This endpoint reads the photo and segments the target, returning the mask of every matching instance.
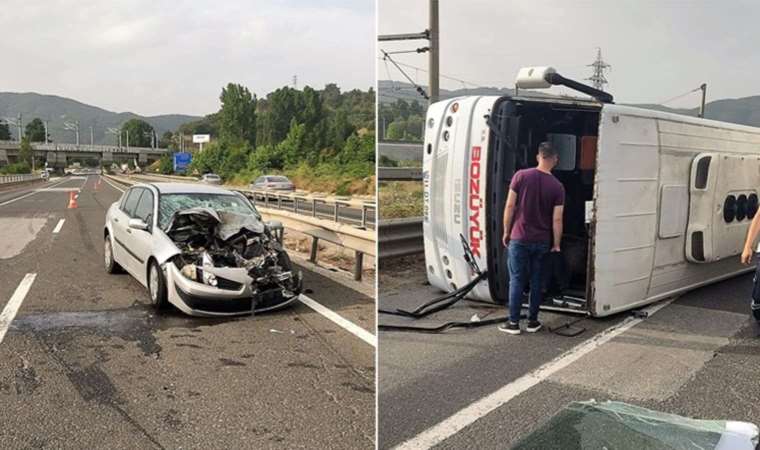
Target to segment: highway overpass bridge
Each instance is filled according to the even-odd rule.
[[[145,166],[157,160],[170,150],[163,148],[137,147],[124,147],[104,145],[84,145],[53,143],[32,143],[33,152],[37,160],[46,160],[49,167],[58,168],[66,167],[70,161],[92,158],[99,160],[103,164],[124,162],[136,159],[139,165]],[[0,141],[0,167],[17,161],[20,148],[20,143],[16,141]]]

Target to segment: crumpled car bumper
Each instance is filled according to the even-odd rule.
[[[164,265],[168,300],[179,309],[189,315],[211,317],[230,316],[257,313],[274,310],[288,306],[298,299],[298,294],[294,293],[288,294],[281,288],[255,293],[251,289],[250,280],[244,269],[228,268],[224,270],[225,278],[231,283],[225,283],[223,288],[212,286],[189,279],[182,274],[175,264],[168,262]]]

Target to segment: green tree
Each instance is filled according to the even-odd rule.
[[[28,138],[30,142],[46,142],[45,125],[41,119],[35,118],[30,122],[26,125],[24,135]]]
[[[222,104],[219,114],[220,133],[221,138],[233,141],[244,141],[252,146],[256,144],[256,114],[257,98],[244,86],[237,84],[229,83],[222,91],[220,98]]]
[[[152,142],[152,135],[154,131],[153,127],[145,121],[139,119],[133,118],[124,123],[121,127],[120,131],[122,135],[122,141],[125,146],[128,143],[130,147],[150,147]]]
[[[163,148],[169,148],[173,146],[174,144],[174,134],[170,131],[166,131],[161,137],[158,143],[158,147]]]
[[[289,132],[285,139],[276,146],[277,153],[281,156],[285,166],[295,166],[303,160],[301,151],[303,147],[306,136],[306,128],[304,124],[298,124],[294,118],[291,123],[291,127]]]
[[[213,136],[219,136],[219,116],[218,112],[213,114],[210,114],[200,119],[183,124],[179,128],[179,132],[184,135],[201,134],[209,134]]]
[[[0,140],[11,140],[11,133],[10,128],[7,122],[0,120]]]
[[[173,158],[171,154],[165,154],[161,156],[159,161],[159,165],[158,169],[160,173],[165,174],[173,174]]]
[[[276,170],[282,170],[284,167],[284,161],[282,156],[274,146],[258,146],[249,156],[248,164],[247,166],[249,171],[259,174],[267,173]]]
[[[388,125],[387,127],[385,139],[390,140],[404,140],[406,132],[406,121],[398,119]]]
[[[20,144],[19,157],[19,162],[23,162],[27,164],[31,164],[33,154],[33,150],[29,139],[27,136],[23,136]]]
[[[262,136],[259,142],[266,145],[275,145],[285,139],[289,132],[291,127],[291,120],[296,119],[299,123],[301,120],[301,112],[303,109],[303,100],[299,91],[289,87],[284,87],[276,90],[268,95],[265,103],[266,119],[262,128]]]

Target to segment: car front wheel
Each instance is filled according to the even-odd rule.
[[[160,311],[166,308],[168,303],[167,298],[167,292],[164,275],[161,269],[156,261],[151,261],[148,273],[148,285],[151,301],[155,309]]]

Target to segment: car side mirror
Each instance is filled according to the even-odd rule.
[[[128,224],[129,228],[134,229],[146,231],[150,230],[149,229],[149,225],[147,224],[142,220],[138,218],[133,218],[129,219]]]

